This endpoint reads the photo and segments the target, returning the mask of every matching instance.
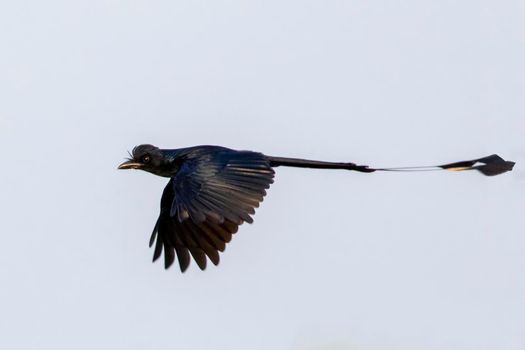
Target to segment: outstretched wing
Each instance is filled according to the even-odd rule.
[[[150,246],[156,241],[154,256],[154,262],[164,251],[165,267],[169,268],[177,255],[181,271],[185,271],[189,265],[191,255],[201,269],[205,269],[207,256],[216,266],[219,262],[219,252],[224,251],[225,245],[243,222],[253,223],[252,217],[273,180],[274,172],[265,156],[259,153],[246,151],[235,151],[227,149],[205,149],[197,150],[187,155],[176,174],[169,182],[164,190],[161,201],[161,212],[150,241]]]

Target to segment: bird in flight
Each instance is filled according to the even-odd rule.
[[[118,169],[140,169],[169,179],[161,198],[159,215],[150,239],[150,248],[155,243],[153,262],[164,254],[164,265],[167,270],[174,262],[176,256],[181,272],[187,271],[192,256],[201,270],[205,270],[208,258],[215,266],[219,263],[219,252],[223,252],[241,224],[254,222],[252,217],[273,181],[275,167],[283,166],[305,168],[332,169],[342,169],[368,173],[379,171],[420,171],[443,170],[461,171],[476,170],[487,176],[497,175],[512,170],[514,162],[506,161],[497,155],[493,155],[477,159],[434,166],[383,168],[377,168],[346,162],[331,162],[267,156],[261,153],[249,151],[240,151],[218,146],[199,146],[176,149],[162,149],[146,143],[135,147],[126,161],[118,166]]]

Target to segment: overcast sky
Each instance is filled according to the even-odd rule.
[[[15,349],[364,350],[395,349],[523,350],[525,346],[525,7],[523,0],[408,1],[50,1],[7,1],[0,3],[0,144],[1,150],[0,349]],[[275,182],[250,225],[243,225],[221,257],[221,263],[202,272],[193,264],[184,275],[175,267],[165,271],[161,263],[152,264],[147,243],[159,211],[160,196],[167,180],[144,172],[115,170],[129,150],[139,143],[151,143],[168,149],[208,143],[263,152],[269,155],[356,162],[376,166],[428,165],[498,154],[518,162],[514,172],[489,179],[473,172],[404,174],[277,169]]]

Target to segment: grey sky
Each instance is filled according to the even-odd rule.
[[[304,349],[525,349],[525,138],[525,2],[516,0],[486,1],[95,1],[7,1],[0,4],[0,146],[2,150],[0,246],[0,348],[5,349]],[[377,166],[432,164],[496,154],[518,162],[514,172],[490,179],[474,173],[375,174],[286,169],[277,169],[276,181],[256,215],[254,225],[244,225],[221,257],[221,265],[200,272],[193,263],[187,274],[152,263],[147,242],[157,216],[160,196],[166,180],[139,172],[120,172],[115,169],[128,150],[142,142],[170,148],[212,143],[284,156],[351,161]]]

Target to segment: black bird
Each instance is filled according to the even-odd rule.
[[[283,166],[326,169],[344,169],[367,173],[379,171],[477,170],[488,176],[497,175],[513,169],[514,162],[506,161],[496,155],[437,166],[388,168],[372,168],[352,163],[329,162],[267,156],[261,153],[249,151],[239,151],[217,146],[199,146],[177,149],[160,149],[152,145],[144,144],[135,147],[127,161],[119,165],[118,169],[139,169],[170,179],[162,194],[159,216],[150,239],[150,247],[155,243],[153,261],[157,260],[164,251],[165,269],[170,267],[177,256],[182,273],[188,268],[191,255],[201,270],[206,268],[207,256],[214,265],[219,264],[219,251],[223,252],[240,225],[245,222],[253,223],[252,217],[273,181],[274,175],[274,167]]]

